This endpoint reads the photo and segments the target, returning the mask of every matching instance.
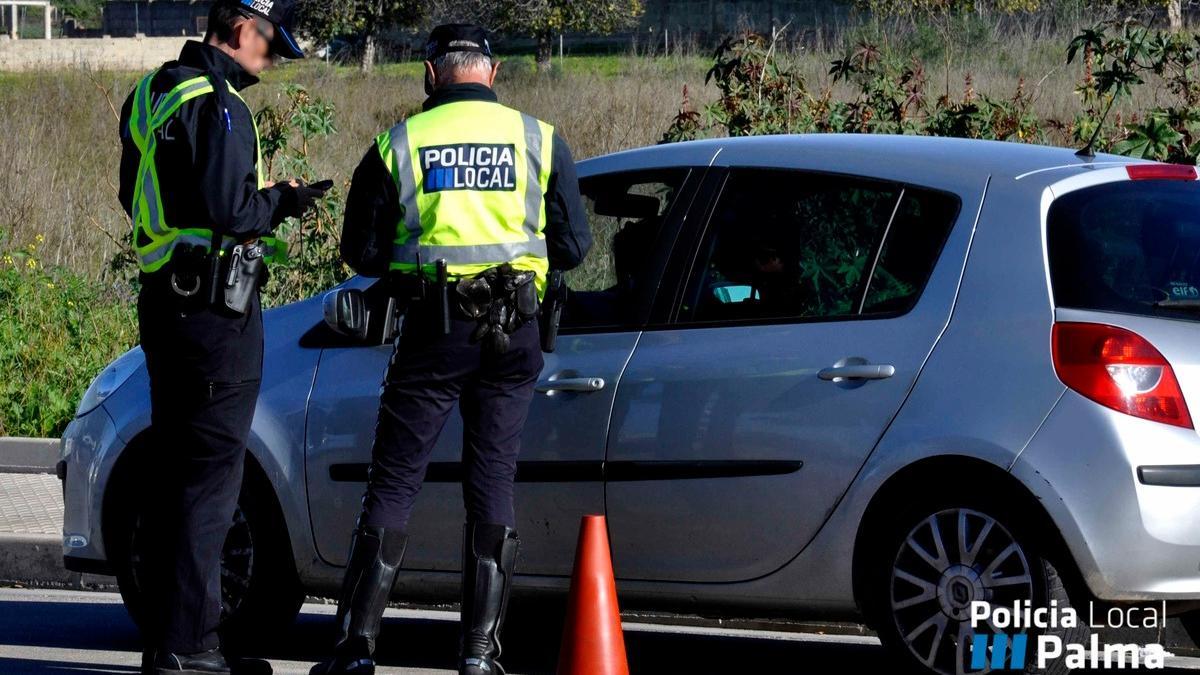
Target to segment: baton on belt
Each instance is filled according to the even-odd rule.
[[[436,260],[436,269],[443,334],[450,335],[450,312],[448,292],[448,275],[447,262],[445,258]]]

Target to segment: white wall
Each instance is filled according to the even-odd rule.
[[[186,38],[180,37],[155,37],[151,38],[79,38],[44,40],[40,39],[28,39],[14,40],[0,37],[0,70],[11,71],[85,67],[95,69],[130,70],[146,70],[157,67],[166,61],[177,58]]]

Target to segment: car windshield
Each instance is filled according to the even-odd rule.
[[[1053,295],[1057,306],[1195,320],[1200,319],[1200,183],[1193,181],[1150,180],[1109,183],[1068,193],[1053,202],[1048,216],[1047,239]]]

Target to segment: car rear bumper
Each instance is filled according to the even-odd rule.
[[[63,531],[63,546],[64,564],[69,570],[99,574],[108,574],[103,541],[102,522],[103,493],[101,489],[106,473],[105,458],[116,456],[123,444],[108,413],[102,406],[72,421],[62,435],[61,458],[57,470],[63,482],[64,508]]]
[[[1200,599],[1200,436],[1196,431],[1145,420],[1112,411],[1068,389],[1011,469],[1034,493],[1054,520],[1092,593],[1101,599],[1115,601]]]

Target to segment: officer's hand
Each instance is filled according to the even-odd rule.
[[[294,179],[288,183],[277,187],[282,188],[283,196],[280,202],[279,213],[282,217],[299,217],[312,208],[317,200],[323,196],[334,184],[331,180],[320,181],[311,185],[307,185]]]
[[[295,188],[298,195],[298,201],[301,213],[311,209],[316,200],[321,198],[333,185],[333,180],[324,180],[308,185],[301,182]]]

